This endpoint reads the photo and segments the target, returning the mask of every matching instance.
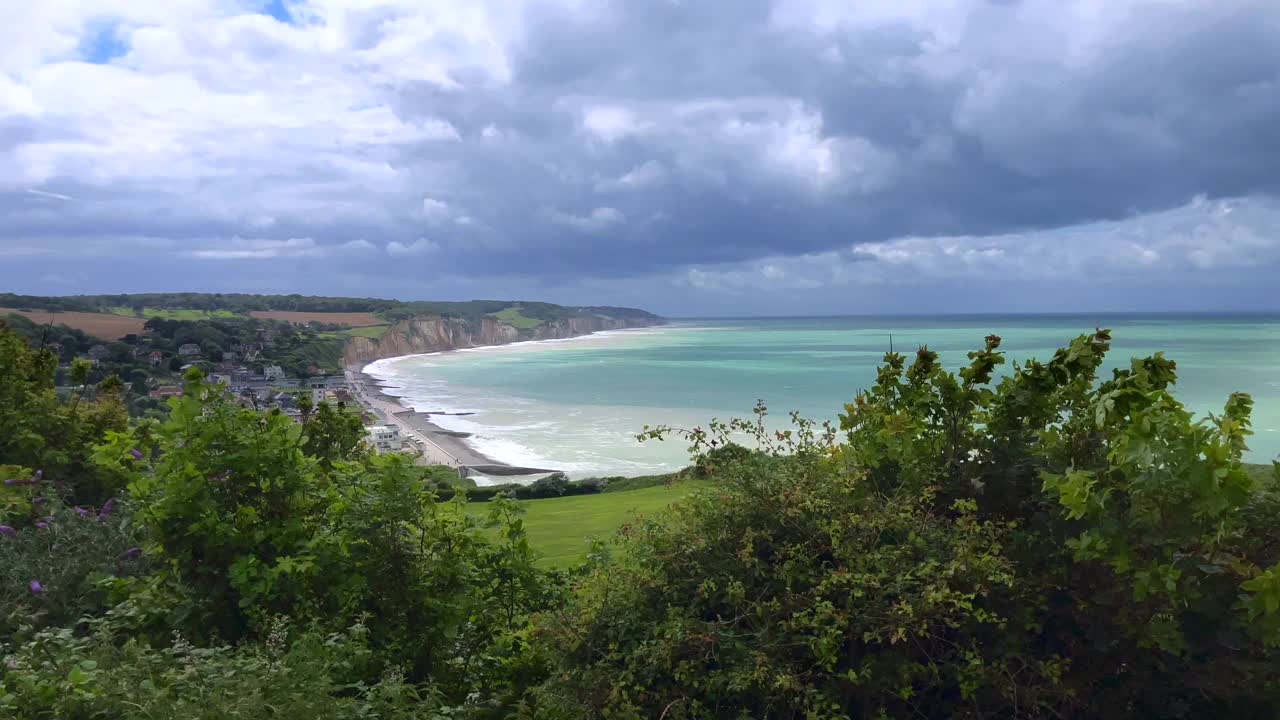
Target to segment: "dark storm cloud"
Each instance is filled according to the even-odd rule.
[[[904,238],[1021,235],[1101,221],[1134,219],[1186,205],[1196,198],[1271,197],[1280,187],[1280,6],[1261,0],[1206,2],[844,2],[739,0],[715,2],[522,3],[519,8],[401,3],[349,11],[337,0],[290,3],[288,24],[263,16],[182,18],[150,10],[112,25],[127,49],[108,66],[67,63],[64,55],[18,44],[12,78],[0,86],[0,200],[0,251],[14,257],[117,244],[119,260],[138,252],[127,238],[170,240],[174,262],[203,258],[199,276],[215,287],[273,273],[243,270],[246,259],[323,279],[378,273],[404,278],[517,277],[530,288],[600,279],[643,283],[701,268],[810,256]]]

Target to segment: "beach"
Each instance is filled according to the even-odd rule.
[[[364,372],[358,364],[347,367],[345,372],[349,386],[356,400],[378,418],[384,424],[398,427],[403,437],[419,448],[419,464],[443,465],[458,469],[465,477],[475,474],[497,476],[542,475],[553,473],[555,469],[518,466],[496,460],[477,451],[465,441],[466,434],[447,430],[432,422],[430,413],[417,411],[402,404],[399,398],[386,394],[380,381]]]

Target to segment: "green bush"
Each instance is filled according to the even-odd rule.
[[[499,692],[508,681],[498,672],[523,645],[517,636],[529,613],[552,602],[560,591],[554,577],[536,569],[514,507],[495,500],[488,523],[499,528],[503,543],[491,543],[460,497],[453,503],[439,503],[409,459],[396,455],[371,455],[356,447],[319,457],[306,453],[316,440],[282,414],[245,410],[192,374],[183,397],[171,400],[169,419],[155,431],[160,454],[153,472],[140,474],[129,487],[137,507],[136,518],[157,554],[166,559],[170,585],[186,592],[184,634],[199,642],[261,640],[274,616],[287,615],[308,626],[332,630],[354,617],[369,616],[370,639],[383,662],[405,667],[412,681],[429,680],[451,699]]]
[[[125,577],[145,573],[151,564],[142,556],[140,536],[121,507],[92,508],[64,506],[49,483],[35,486],[34,516],[31,523],[0,535],[0,640],[11,638],[23,627],[34,628],[72,625],[82,617],[100,614],[110,607],[110,594],[102,582],[113,576]]]
[[[277,621],[266,644],[198,648],[179,636],[157,649],[116,634],[108,622],[99,622],[91,635],[78,635],[69,630],[48,630],[9,652],[0,689],[0,713],[15,720],[117,718],[121,720],[259,718],[269,717],[344,720],[360,718],[407,720],[444,718],[439,700],[432,693],[408,683],[397,668],[387,668],[375,682],[367,684],[359,680],[374,659],[367,631],[361,624],[329,636],[309,631],[291,640],[287,624]]]
[[[739,431],[754,435],[762,452],[740,453],[715,464],[715,488],[694,497],[667,521],[636,524],[626,531],[621,563],[593,569],[568,606],[538,625],[556,669],[540,696],[544,716],[705,718],[982,717],[1279,717],[1280,569],[1274,530],[1280,514],[1272,483],[1261,484],[1239,462],[1249,431],[1249,398],[1232,394],[1221,414],[1197,422],[1171,395],[1176,365],[1159,355],[1138,360],[1101,383],[1095,375],[1110,344],[1106,331],[1076,339],[1047,362],[1027,361],[993,384],[994,371],[1003,361],[995,336],[955,375],[940,368],[936,354],[922,347],[911,364],[890,352],[874,386],[846,406],[839,428],[801,421],[793,431],[766,432],[762,416],[683,433],[700,450],[722,447]]]

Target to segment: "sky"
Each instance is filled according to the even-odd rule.
[[[1280,2],[1261,0],[79,0],[11,3],[0,26],[0,291],[41,294],[167,291],[272,292],[433,299],[502,298],[637,306],[671,316],[1048,311],[1280,310]]]

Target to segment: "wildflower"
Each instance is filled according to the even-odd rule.
[[[99,518],[104,519],[111,514],[114,504],[114,499],[109,499],[101,508],[99,512]]]
[[[76,506],[72,509],[82,518],[88,516],[89,512],[86,508],[80,506]]]
[[[36,593],[38,594],[44,592],[44,588],[40,581],[32,579],[29,584],[29,587],[32,593]]]
[[[43,478],[43,469],[37,469],[34,474],[32,479],[37,481]]]
[[[0,525],[0,534],[11,536],[16,536],[17,533],[13,527],[6,525]]]
[[[140,460],[143,458],[143,454],[139,449],[134,448],[129,450],[129,454],[136,460]]]
[[[130,560],[138,557],[142,551],[140,547],[132,547],[121,554],[118,559],[121,560]]]
[[[44,521],[38,521],[34,524],[37,529],[46,530],[49,528],[49,524]]]
[[[32,505],[41,505],[47,502],[47,498],[42,496],[39,496],[32,498]]]

